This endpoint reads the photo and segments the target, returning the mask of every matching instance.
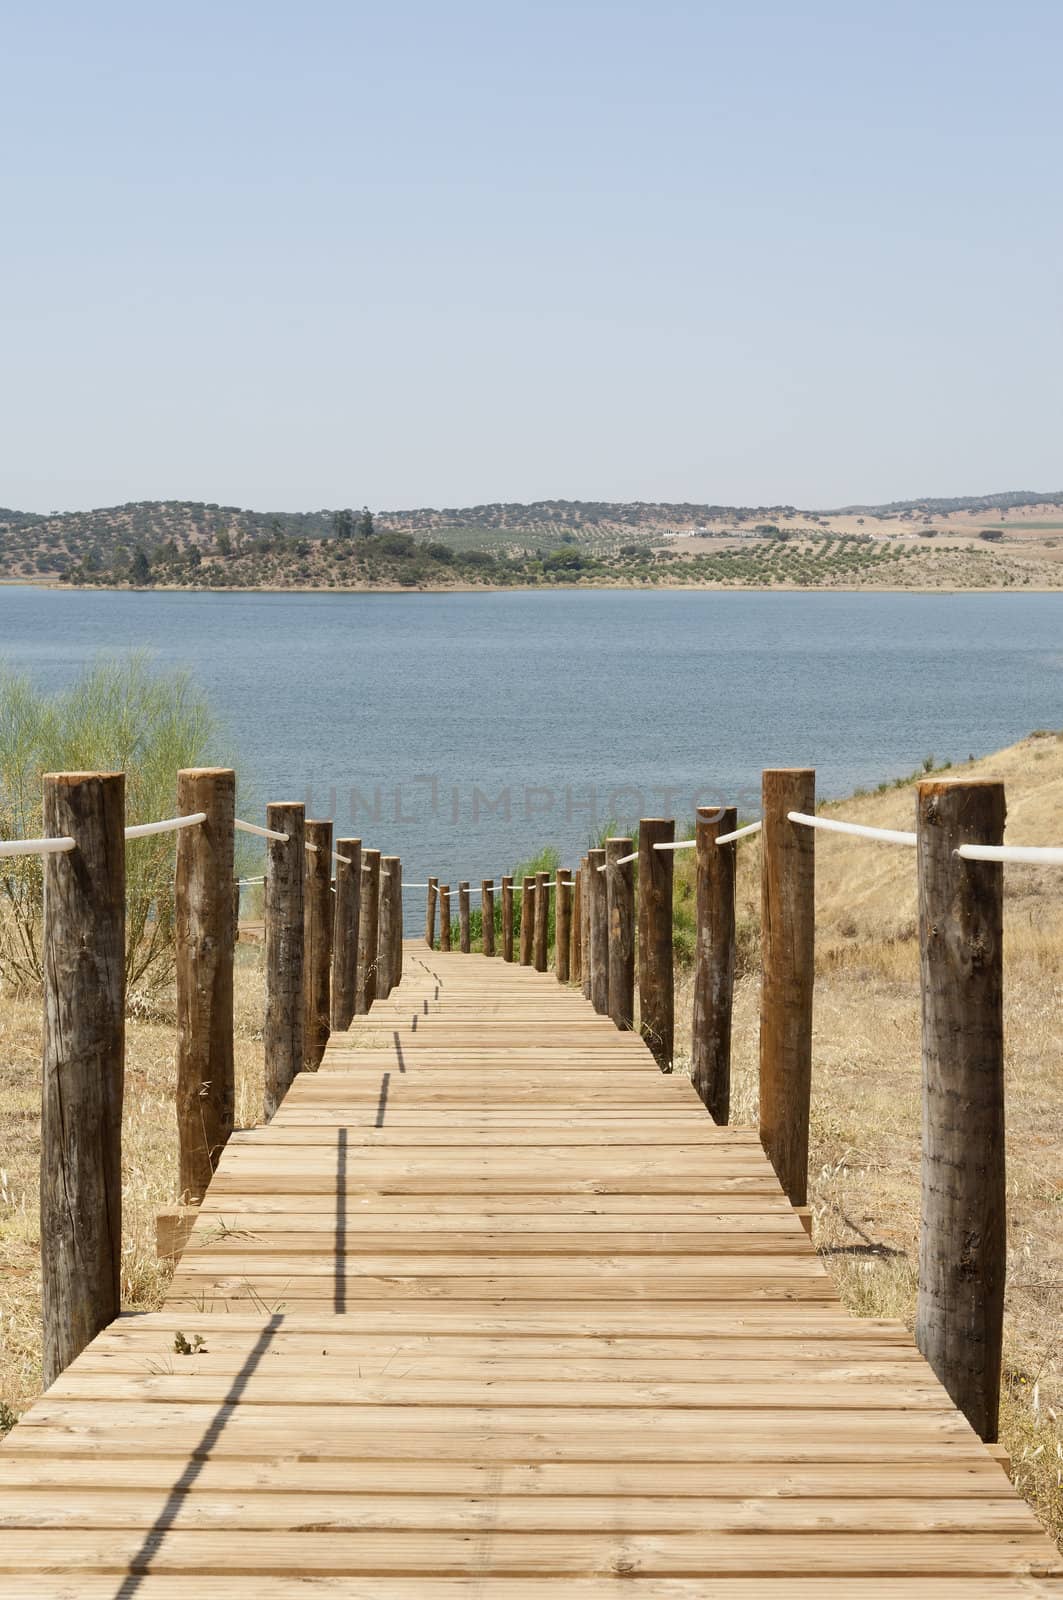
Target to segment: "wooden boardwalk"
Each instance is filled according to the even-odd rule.
[[[947,1600],[1063,1596],[1063,1562],[1038,1523],[940,1387],[900,1324],[854,1320],[843,1309],[751,1130],[715,1128],[686,1079],[661,1075],[637,1036],[620,1033],[575,991],[527,968],[407,945],[402,985],[329,1046],[321,1072],[299,1076],[273,1123],[232,1138],[161,1313],[121,1317],[27,1413],[0,1454],[0,1594],[18,1597],[355,1597],[359,1600],[762,1600]]]

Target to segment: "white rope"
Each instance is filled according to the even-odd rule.
[[[9,858],[36,855],[45,855],[67,853],[76,847],[76,840],[68,836],[57,836],[51,838],[23,840],[0,841],[0,857]]]
[[[653,849],[661,851],[680,851],[696,847],[696,839],[673,842],[659,842],[654,844]]]
[[[954,853],[963,859],[997,862],[1035,863],[1063,865],[1063,847],[1047,847],[965,844],[958,847]]]
[[[354,864],[352,859],[337,853],[333,851],[333,860],[339,863],[353,866]]]
[[[289,837],[288,833],[280,832],[259,826],[236,818],[234,825],[236,830],[242,832],[278,842],[288,842]]]
[[[799,825],[890,843],[914,847],[918,841],[915,832],[883,829],[791,811],[787,813],[788,820]]]
[[[758,821],[742,827],[730,833],[718,836],[716,840],[717,847],[754,834],[762,830],[762,822]]]
[[[127,827],[124,831],[126,840],[179,831],[185,828],[201,824],[206,821],[206,813],[199,812],[171,819]]]
[[[251,878],[244,878],[237,880],[239,887],[248,886],[264,885],[266,881],[265,877],[253,877]]]

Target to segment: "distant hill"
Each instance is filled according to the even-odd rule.
[[[183,573],[182,582],[216,581],[307,585],[315,581],[342,582],[343,551],[358,548],[357,533],[374,524],[377,538],[393,537],[392,547],[362,546],[363,553],[409,564],[411,553],[394,544],[395,538],[415,541],[419,566],[447,560],[444,548],[456,557],[457,570],[480,558],[511,567],[511,579],[528,576],[530,565],[576,547],[585,565],[639,557],[679,535],[713,539],[731,534],[750,539],[764,533],[811,537],[849,536],[870,521],[896,525],[890,533],[940,520],[952,527],[979,515],[1028,521],[1033,507],[1050,519],[1030,527],[1063,528],[1063,493],[1018,491],[977,497],[925,498],[823,511],[801,510],[791,505],[745,506],[684,502],[614,502],[559,500],[378,511],[373,518],[355,509],[270,512],[206,502],[144,501],[84,511],[44,514],[0,508],[0,578],[25,580],[66,578],[76,582],[136,582],[136,572]],[[580,563],[573,558],[552,563],[560,571],[578,571]],[[379,575],[376,567],[364,577],[372,583]]]
[[[877,505],[857,505],[845,506],[821,514],[830,515],[860,514],[883,517],[901,514],[927,514],[937,516],[958,512],[982,513],[1038,506],[1063,508],[1063,491],[1044,493],[1029,491],[1012,491],[1003,493],[971,497],[932,498],[898,501]]]

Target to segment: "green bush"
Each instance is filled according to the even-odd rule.
[[[71,688],[54,695],[41,694],[26,677],[0,672],[0,839],[32,838],[42,836],[42,774],[53,771],[125,771],[128,822],[132,824],[174,815],[176,775],[179,768],[204,764],[218,733],[213,715],[185,673],[153,674],[142,656],[119,662],[102,662],[86,672]],[[171,833],[131,841],[127,848],[127,984],[151,991],[172,973],[174,837]],[[41,976],[42,861],[37,857],[5,859],[0,866],[0,982],[20,991],[39,987]]]

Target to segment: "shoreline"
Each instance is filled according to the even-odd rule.
[[[638,584],[606,583],[491,585],[483,584],[416,586],[378,584],[359,586],[227,586],[154,584],[149,586],[73,584],[54,579],[42,580],[0,577],[0,588],[29,588],[59,592],[112,594],[265,595],[308,595],[341,597],[383,595],[429,596],[470,594],[609,592],[642,593],[670,592],[736,594],[775,593],[806,594],[953,594],[1063,594],[1063,581],[1057,586],[1032,585],[919,585],[893,586],[869,584],[847,585],[743,584],[682,583]]]

